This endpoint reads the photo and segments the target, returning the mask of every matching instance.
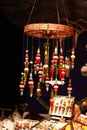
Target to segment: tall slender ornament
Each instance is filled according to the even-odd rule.
[[[71,97],[72,91],[72,86],[71,79],[69,79],[68,88],[67,86],[68,93],[68,97]]]
[[[30,92],[30,97],[34,96],[33,95],[33,93],[34,83],[32,73],[30,73],[29,82],[28,80],[28,85]]]

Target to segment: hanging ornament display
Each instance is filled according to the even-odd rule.
[[[24,33],[30,36],[32,36],[33,41],[30,48],[29,52],[31,52],[30,56],[28,55],[28,45],[27,46],[26,53],[25,53],[24,72],[24,78],[25,76],[24,86],[27,85],[26,82],[28,82],[29,91],[30,93],[30,97],[34,96],[33,95],[33,91],[34,87],[36,88],[36,92],[38,97],[40,96],[40,93],[45,86],[47,92],[51,90],[49,89],[53,89],[54,95],[56,95],[58,94],[58,90],[60,85],[64,85],[66,78],[69,77],[70,70],[74,68],[75,53],[74,42],[74,29],[71,27],[65,25],[57,24],[51,24],[49,23],[45,24],[38,23],[40,24],[30,24],[25,26],[24,29]],[[72,44],[68,44],[71,45],[72,51],[69,50],[67,51],[67,47],[64,46],[67,46],[67,40],[65,39],[69,39],[72,38],[72,42],[70,39],[70,42]],[[40,43],[37,43],[33,40],[37,38],[39,42]],[[37,51],[34,51],[34,45],[37,49]],[[41,87],[40,89],[40,85],[44,87]],[[44,43],[43,41],[42,39],[44,39]],[[67,53],[67,52],[69,52],[71,53]],[[21,91],[23,90],[22,88]],[[69,90],[68,92],[70,92]],[[69,43],[69,40],[68,41]]]
[[[60,24],[59,13],[58,11],[57,13],[58,18],[58,22],[57,24],[49,23],[33,23],[29,24],[29,21],[31,16],[31,14],[28,20],[28,24],[24,26],[24,30],[25,38],[27,35],[27,48],[25,52],[24,67],[19,87],[21,96],[23,95],[25,86],[26,87],[28,87],[29,91],[29,97],[33,97],[36,99],[44,106],[44,104],[40,97],[43,94],[49,94],[50,96],[49,103],[50,107],[49,110],[49,114],[54,116],[67,117],[72,118],[74,99],[75,98],[71,97],[72,91],[72,86],[71,79],[69,79],[69,84],[68,82],[67,90],[68,96],[59,96],[58,97],[60,85],[61,86],[65,85],[67,77],[68,78],[69,78],[71,69],[74,69],[75,59],[75,36],[74,38],[75,33],[75,29],[71,26]],[[32,12],[34,8],[34,5],[31,12],[32,15]],[[58,4],[57,6],[57,12],[58,10]],[[28,41],[30,38],[31,42]],[[35,6],[35,1],[34,4]],[[46,91],[44,92],[41,91]]]

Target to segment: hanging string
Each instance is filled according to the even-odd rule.
[[[32,41],[31,52],[31,58],[30,62],[31,66],[31,74],[33,71],[33,55],[34,43],[34,37],[32,37]]]
[[[56,4],[57,10],[57,20],[58,24],[60,24],[60,20],[59,13],[58,1],[56,0]]]
[[[23,45],[22,49],[23,47],[22,52],[22,72],[24,69],[24,33],[23,35]]]
[[[35,0],[33,5],[28,19],[27,24],[30,22],[31,16],[33,12],[35,6],[36,0]],[[23,52],[24,52],[24,34],[23,36]],[[26,47],[28,50],[28,39],[29,37],[27,35],[27,47]],[[24,56],[24,55],[22,57],[22,61],[25,61],[23,60]],[[23,69],[23,64],[22,67]],[[25,53],[23,53],[21,53],[23,54]],[[32,57],[31,59],[33,59]],[[23,63],[25,62],[21,62]],[[33,46],[33,45],[32,44],[32,46]]]
[[[65,8],[64,1],[65,0],[61,0],[62,2],[63,7],[66,19],[67,18],[68,19],[67,13]],[[67,20],[67,24],[69,24],[69,20]]]
[[[36,2],[36,0],[35,0],[30,13],[27,23],[28,25],[30,22],[30,20],[34,9]]]
[[[34,42],[33,44],[34,40],[34,37],[32,37],[32,42],[31,51],[32,49],[31,54],[31,61],[30,62],[31,66],[30,69],[31,67],[31,72],[33,72],[33,65],[32,67],[33,61],[33,50],[34,46],[33,48],[34,44],[33,46]],[[34,2],[29,16],[27,23],[28,25],[30,22],[30,20],[35,7],[36,1],[37,0],[34,0]],[[32,33],[33,35],[33,30]],[[28,43],[28,42],[27,41],[27,43]]]
[[[40,37],[38,37],[38,48],[40,48]],[[38,35],[40,36],[40,27],[39,25]]]
[[[56,0],[56,4],[57,12],[57,19],[59,25],[60,23],[60,18],[59,13],[58,0]],[[56,37],[56,44],[58,50],[58,41],[59,43],[58,39],[59,35],[58,28],[57,26],[57,34],[56,32],[57,36],[56,34],[57,39]]]
[[[28,49],[28,35],[27,38],[27,44],[26,48]]]

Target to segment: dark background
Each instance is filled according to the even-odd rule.
[[[17,104],[18,104],[21,102],[28,102],[30,105],[30,109],[34,108],[34,110],[39,111],[39,110],[43,111],[43,109],[41,105],[38,109],[39,103],[34,100],[30,99],[25,93],[25,97],[21,97],[19,92],[19,88],[20,74],[22,69],[22,65],[23,41],[23,30],[15,25],[14,25],[5,17],[1,14],[0,15],[0,107],[6,107],[10,108]],[[71,72],[72,78],[72,82],[73,90],[72,95],[75,96],[76,100],[80,100],[83,98],[87,97],[87,77],[83,77],[81,74],[80,70],[83,65],[87,62],[87,53],[86,49],[87,39],[87,32],[82,32],[84,33],[80,34],[78,39],[76,53],[75,69]],[[67,89],[66,91],[67,86],[63,87],[61,87],[60,94],[65,95],[67,94]],[[44,96],[43,97],[44,101],[48,100],[47,95],[46,95]]]

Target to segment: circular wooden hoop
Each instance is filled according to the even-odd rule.
[[[40,38],[48,38],[53,39],[60,38],[73,37],[74,35],[74,28],[73,27],[61,24],[57,24],[47,23],[36,23],[32,24],[28,24],[24,26],[24,33],[27,35]]]

